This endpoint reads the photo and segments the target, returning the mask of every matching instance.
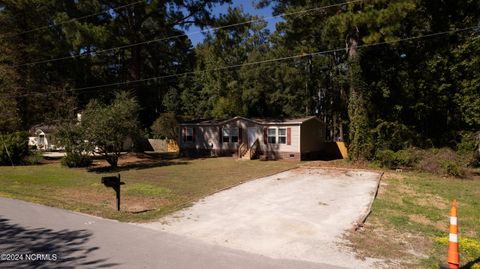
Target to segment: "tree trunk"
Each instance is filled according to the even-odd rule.
[[[114,155],[106,155],[106,160],[110,165],[112,168],[116,168],[118,165],[118,156]]]

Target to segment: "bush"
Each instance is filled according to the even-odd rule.
[[[89,156],[76,153],[70,153],[65,156],[62,160],[62,165],[72,168],[73,167],[86,167],[90,165],[91,165],[92,161],[91,157]]]
[[[118,157],[123,149],[123,145],[127,138],[137,137],[139,126],[137,119],[139,108],[138,102],[126,92],[121,92],[116,94],[112,103],[108,105],[100,103],[96,100],[91,100],[82,114],[82,120],[80,126],[81,130],[80,135],[82,141],[87,141],[93,146],[97,147],[99,153],[105,156],[108,163],[113,167],[117,166]]]
[[[418,154],[418,151],[413,149],[404,149],[406,150],[401,150],[395,153],[395,158],[396,164],[400,167],[413,167],[418,162],[420,158]]]
[[[467,161],[450,148],[443,148],[439,149],[431,149],[423,151],[422,155],[422,159],[416,168],[423,171],[429,172],[435,174],[446,175],[450,176],[461,177],[465,176],[465,170],[462,166],[466,165]]]
[[[29,155],[28,142],[28,134],[25,132],[17,132],[13,133],[0,135],[0,165],[22,164],[25,158]]]
[[[389,168],[390,169],[401,167],[412,167],[416,164],[419,159],[416,151],[412,149],[402,150],[395,152],[391,150],[387,149],[388,150],[380,150],[376,152],[375,158],[380,165],[380,166]]]
[[[395,152],[391,150],[387,149],[388,150],[380,150],[376,152],[375,158],[379,163],[381,167],[386,167],[390,169],[391,169],[394,167],[395,159]]]
[[[390,169],[410,167],[416,170],[427,172],[434,174],[441,175],[459,177],[464,177],[466,173],[465,167],[467,163],[466,159],[458,154],[450,148],[445,148],[437,149],[435,148],[426,150],[411,148],[395,152],[389,149],[377,151],[375,157],[376,161],[381,167],[385,167]]]
[[[458,164],[454,162],[450,161],[445,161],[442,163],[443,173],[450,176],[459,177],[464,177],[465,175],[465,170]]]
[[[175,115],[172,113],[163,113],[155,120],[151,127],[153,135],[153,137],[158,139],[158,138],[162,139],[167,138],[172,139],[176,139],[177,135],[177,126],[178,124]]]
[[[475,133],[470,132],[466,132],[461,134],[461,139],[460,143],[457,144],[457,152],[460,154],[471,154],[475,151],[477,143]]]
[[[43,155],[38,151],[33,151],[24,159],[24,163],[30,165],[32,165],[39,164],[42,159],[43,159]]]
[[[375,144],[375,148],[382,150],[388,149],[396,151],[412,146],[416,145],[416,140],[418,140],[418,136],[412,129],[412,128],[397,122],[391,122],[378,120],[376,128],[372,130]]]

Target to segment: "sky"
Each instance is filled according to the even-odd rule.
[[[255,9],[255,0],[232,0],[232,4],[226,5],[217,6],[213,8],[213,14],[217,15],[220,14],[225,14],[227,11],[229,6],[234,7],[243,7],[244,12],[253,15],[264,17],[272,17],[272,7],[268,6],[262,9]],[[202,30],[197,27],[193,26],[186,32],[189,33],[193,33],[189,35],[189,36],[194,46],[203,41],[204,35],[200,33],[194,33]],[[275,29],[275,26],[277,22],[281,21],[281,18],[271,18],[266,20],[268,23],[267,29],[269,29],[272,33]]]

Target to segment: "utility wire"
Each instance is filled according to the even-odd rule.
[[[53,23],[53,24],[27,30],[19,33],[9,33],[3,34],[9,37],[13,37],[24,34],[29,33],[54,27],[70,23],[77,21],[83,20],[87,18],[96,16],[110,12],[113,10],[117,10],[136,5],[145,2],[142,0],[140,1],[139,1],[128,4],[113,8],[103,11],[87,15],[79,17],[56,23]]]
[[[56,93],[71,92],[86,91],[99,88],[105,88],[115,86],[125,85],[135,83],[161,79],[165,79],[174,77],[185,76],[215,71],[219,71],[224,70],[241,67],[287,60],[332,53],[337,52],[346,51],[346,48],[338,48],[334,49],[326,50],[316,52],[299,54],[291,56],[282,57],[246,63],[225,66],[197,71],[192,71],[175,74],[159,76],[141,79],[122,82],[90,86],[63,90],[59,91],[54,91],[46,93],[29,93],[18,96],[19,97],[23,97],[31,95],[43,95]],[[475,29],[478,29],[478,26],[440,32],[411,37],[404,38],[389,42],[380,42],[369,44],[360,45],[356,48],[365,48],[408,41],[434,37],[449,34],[463,32]]]
[[[209,32],[242,25],[249,24],[261,21],[277,18],[284,16],[288,16],[306,13],[340,6],[365,1],[363,0],[355,0],[329,5],[302,10],[289,13],[284,13],[273,16],[266,17],[249,20],[248,21],[231,24],[217,27],[209,28],[202,30],[160,38],[119,46],[106,49],[96,50],[94,51],[76,55],[72,55],[58,58],[50,59],[18,64],[14,64],[13,67],[27,66],[52,62],[78,58],[81,57],[92,56],[108,52],[137,46],[144,45],[187,36],[205,33]]]

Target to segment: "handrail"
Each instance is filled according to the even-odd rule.
[[[244,143],[240,144],[240,145],[238,149],[238,153],[237,153],[239,158],[241,158],[248,150],[248,148],[246,144]]]
[[[250,160],[254,158],[257,153],[257,150],[259,145],[259,141],[257,138],[256,140],[253,144],[250,149]]]

